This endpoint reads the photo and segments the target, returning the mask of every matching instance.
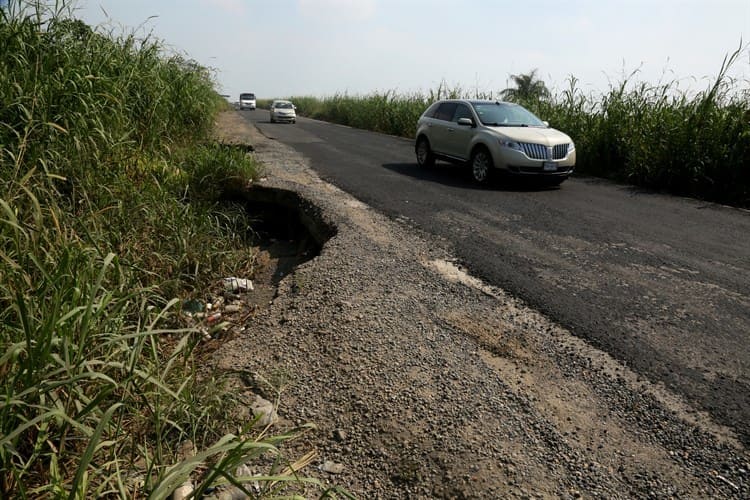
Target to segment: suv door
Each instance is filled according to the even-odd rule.
[[[451,123],[446,127],[446,135],[445,142],[446,154],[466,160],[469,160],[469,145],[474,134],[475,129],[471,126],[458,124],[458,120],[462,118],[468,118],[475,122],[474,117],[470,109],[466,104],[458,103],[451,119]]]
[[[443,102],[437,109],[430,124],[430,142],[432,150],[437,153],[444,154],[450,154],[448,151],[448,144],[449,128],[453,128],[451,121],[455,113],[457,103],[453,102]]]

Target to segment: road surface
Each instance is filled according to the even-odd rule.
[[[653,382],[662,383],[698,410],[707,411],[716,421],[733,429],[745,446],[750,445],[750,212],[689,199],[653,193],[593,178],[573,177],[557,189],[501,182],[486,188],[473,185],[465,168],[440,163],[428,171],[417,166],[412,141],[302,118],[295,124],[270,124],[267,111],[258,110],[241,113],[267,136],[283,142],[307,156],[321,177],[389,216],[403,220],[450,243],[462,265],[474,275],[517,296],[596,347],[607,352]]]

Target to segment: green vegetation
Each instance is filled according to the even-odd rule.
[[[416,121],[433,97],[417,93],[409,95],[400,95],[394,92],[371,93],[366,96],[350,96],[346,94],[339,94],[322,99],[311,97],[293,97],[289,99],[297,106],[297,113],[303,115],[354,127],[371,130],[393,135],[412,136],[416,129]]]
[[[577,144],[577,173],[605,177],[649,188],[741,206],[750,206],[750,86],[748,81],[736,81],[727,76],[729,69],[747,49],[740,48],[724,60],[717,77],[706,89],[693,95],[681,91],[676,81],[651,85],[626,79],[599,96],[584,94],[572,76],[569,81],[569,89],[552,94],[543,83],[534,74],[512,76],[516,87],[496,93],[448,87],[442,84],[435,92],[400,95],[394,92],[378,92],[363,96],[338,95],[322,98],[301,96],[289,98],[297,104],[299,114],[360,128],[413,138],[417,120],[426,107],[437,99],[462,97],[486,99],[505,98],[521,103],[555,127],[569,134]]]
[[[748,163],[750,150],[750,82],[736,82],[727,76],[727,71],[743,52],[739,49],[724,60],[718,75],[708,88],[692,96],[680,91],[676,81],[654,85],[625,80],[597,100],[583,94],[576,86],[576,79],[570,78],[570,88],[554,99],[527,103],[537,114],[571,135],[576,142],[578,166],[580,172],[619,180],[646,187],[738,206],[750,206],[750,169]]]
[[[225,105],[206,70],[188,59],[168,54],[157,40],[98,33],[68,15],[62,4],[13,0],[0,12],[0,385],[0,498],[164,498],[190,477],[195,482],[197,495],[220,483],[254,484],[253,499],[297,491],[297,484],[323,490],[314,480],[298,477],[295,471],[308,461],[289,465],[277,447],[305,429],[274,437],[248,422],[232,422],[236,400],[225,380],[196,378],[201,351],[201,324],[190,324],[180,310],[184,299],[199,298],[225,275],[252,275],[254,262],[245,214],[240,207],[221,202],[224,192],[257,176],[257,166],[241,151],[210,142],[215,115]],[[238,464],[262,460],[262,478],[234,477]],[[192,442],[196,455],[179,453],[183,444]]]

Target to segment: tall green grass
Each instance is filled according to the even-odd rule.
[[[280,452],[279,445],[305,430],[274,436],[253,429],[252,422],[234,422],[230,411],[238,404],[225,379],[197,379],[201,332],[179,313],[184,298],[203,298],[214,282],[225,275],[253,275],[254,256],[247,250],[250,237],[242,208],[221,203],[225,190],[256,177],[258,167],[243,153],[209,141],[216,112],[224,105],[207,70],[184,58],[167,53],[158,40],[98,32],[71,17],[65,3],[12,1],[0,13],[0,411],[0,498],[164,498],[189,478],[200,492],[221,483],[241,485],[260,480],[259,497],[297,491],[287,483],[316,482],[300,477]],[[271,455],[275,459],[265,479],[235,477],[237,465]],[[181,443],[194,444],[198,454],[189,458],[180,454]]]
[[[578,153],[578,170],[584,173],[608,177],[638,185],[684,195],[742,206],[750,206],[750,170],[747,159],[750,155],[750,82],[736,81],[728,76],[728,71],[747,50],[739,49],[725,58],[716,77],[704,90],[691,94],[680,90],[677,80],[654,85],[625,79],[598,99],[583,94],[576,86],[575,80],[571,79],[570,88],[553,100],[526,103],[531,109],[574,137]]]
[[[296,104],[299,113],[306,116],[350,126],[393,135],[400,135],[411,136],[415,131],[416,119],[424,110],[429,100],[419,93],[403,95],[388,91],[381,93],[374,93],[364,96],[351,96],[347,94],[338,94],[322,99],[301,96],[289,98]]]
[[[440,99],[464,97],[465,93],[460,86],[449,87],[445,82],[441,82],[437,89],[429,91],[429,93],[416,92],[404,94],[393,91],[376,92],[366,95],[335,94],[328,97],[320,98],[309,96],[297,96],[288,98],[293,101],[301,115],[350,126],[398,136],[412,137],[416,131],[416,121],[430,103]],[[473,97],[480,98],[486,95],[477,91]]]
[[[750,206],[750,170],[747,166],[750,155],[750,82],[731,79],[728,72],[748,50],[741,47],[724,59],[715,78],[702,91],[691,93],[681,90],[679,81],[651,84],[635,81],[636,74],[613,85],[603,94],[584,93],[573,76],[569,79],[569,88],[554,93],[548,98],[521,103],[574,139],[577,151],[577,172],[610,178],[640,186],[742,206]],[[501,93],[441,85],[436,90],[416,93],[377,92],[367,95],[338,94],[321,98],[306,96],[291,97],[302,115],[365,129],[413,138],[417,119],[430,103],[442,98],[498,99]]]

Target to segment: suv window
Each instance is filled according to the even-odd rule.
[[[510,103],[474,103],[473,106],[480,120],[484,125],[507,126],[523,126],[546,127],[543,122],[529,111],[519,105]]]
[[[434,118],[438,107],[440,103],[439,102],[435,102],[427,108],[427,109],[424,113],[424,117]]]
[[[462,118],[469,118],[473,120],[473,116],[468,106],[462,104],[458,104],[454,115],[452,121],[455,122]]]
[[[449,103],[442,103],[436,112],[434,117],[439,120],[452,121],[458,103],[447,102]]]

